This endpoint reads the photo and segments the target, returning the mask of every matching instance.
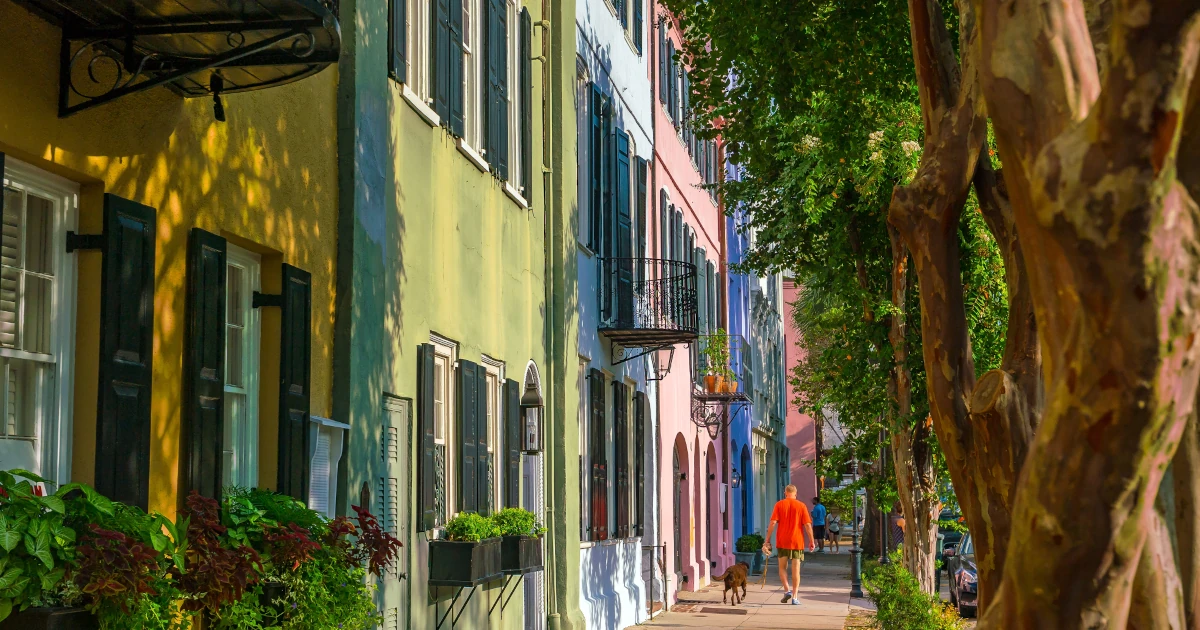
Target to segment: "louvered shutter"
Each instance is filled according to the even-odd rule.
[[[608,258],[614,257],[615,231],[614,201],[615,183],[615,141],[612,122],[612,100],[605,97],[601,115],[602,135],[602,142],[604,146],[604,159],[601,165],[603,170],[603,224],[601,250],[600,255]]]
[[[668,54],[666,32],[666,24],[665,20],[660,20],[657,28],[658,40],[658,54],[659,58],[658,69],[658,76],[659,98],[661,103],[665,106],[669,103],[668,82]]]
[[[111,499],[144,509],[148,507],[149,468],[151,433],[151,404],[156,236],[156,209],[107,193],[104,197],[104,246],[102,275],[99,355],[99,388],[96,437],[95,488]]]
[[[632,536],[640,536],[644,535],[644,493],[645,485],[644,481],[645,467],[645,419],[647,402],[645,392],[637,391],[634,395],[633,409],[634,413],[633,426],[633,472],[634,488],[633,527]]]
[[[616,315],[618,322],[632,324],[633,320],[633,290],[632,229],[631,206],[632,198],[630,181],[631,167],[628,136],[623,132],[617,132],[615,139],[615,186],[614,203],[616,207],[616,230],[613,248],[613,254],[617,262],[617,272],[615,292],[616,302]]]
[[[407,82],[407,0],[390,0],[389,5],[389,70],[391,74],[397,81]]]
[[[647,214],[648,192],[648,164],[645,159],[637,158],[635,204],[635,218],[636,250],[635,254],[636,262],[636,276],[639,284],[645,282],[646,272],[647,238],[648,224]]]
[[[675,49],[673,41],[668,37],[667,45],[668,73],[667,79],[668,83],[668,110],[672,121],[677,128],[679,126],[678,109],[678,95],[677,66],[675,58]]]
[[[449,129],[453,135],[460,138],[465,135],[464,108],[464,45],[463,0],[449,0],[448,26],[449,30],[447,79],[449,92],[448,97]]]
[[[659,249],[657,258],[664,259],[669,258],[669,237],[670,213],[667,193],[665,189],[660,191],[659,210]]]
[[[590,128],[589,143],[590,169],[589,213],[591,226],[588,243],[594,253],[599,253],[602,227],[603,174],[604,140],[601,122],[603,103],[603,96],[596,84],[592,82],[590,92]]]
[[[490,394],[488,390],[486,367],[479,365],[476,370],[476,411],[475,415],[476,455],[477,511],[481,514],[487,515],[491,512],[493,492],[492,463],[489,451],[488,401]],[[494,410],[499,415],[500,409]]]
[[[282,277],[279,410],[279,450],[278,491],[303,501],[308,499],[310,436],[309,425],[311,338],[311,274],[285,263],[282,267]]]
[[[311,469],[309,492],[307,503],[308,508],[323,515],[329,515],[329,482],[331,462],[331,431],[324,427],[320,427],[315,434],[315,441],[310,465]]]
[[[433,109],[447,126],[450,119],[451,74],[450,70],[452,41],[450,27],[450,0],[431,0],[433,9],[432,14],[432,52],[430,56],[433,99]]]
[[[435,350],[433,344],[420,344],[418,348],[418,357],[417,434],[418,438],[417,455],[417,478],[418,486],[417,493],[418,531],[425,531],[434,528],[437,522],[436,513],[435,485],[436,481],[435,406]]]
[[[226,239],[198,228],[193,228],[189,234],[185,304],[185,339],[183,362],[182,440],[183,444],[183,483],[180,496],[185,498],[193,489],[205,497],[221,499],[224,395],[224,359],[225,351],[227,248]]]
[[[629,0],[616,0],[618,13],[621,24],[623,28],[627,28],[629,23]]]
[[[613,384],[613,401],[614,433],[613,438],[615,457],[614,467],[616,480],[615,504],[616,534],[618,538],[628,538],[629,512],[629,504],[628,425],[628,408],[627,387],[624,383],[616,381]]]
[[[523,427],[520,406],[521,389],[520,384],[511,379],[505,381],[504,450],[506,461],[505,468],[506,476],[504,484],[505,507],[520,507],[521,451]]]
[[[708,284],[706,280],[702,280],[698,286],[697,302],[700,314],[700,334],[709,334],[708,307],[708,294],[707,292]],[[692,248],[692,261],[696,266],[698,272],[703,279],[705,254],[703,248]]]
[[[491,54],[495,60],[497,85],[493,95],[495,111],[494,118],[497,122],[496,145],[494,152],[490,155],[490,160],[501,180],[508,180],[508,166],[510,134],[508,104],[508,31],[508,14],[506,2],[498,0],[496,8],[492,15],[495,32]],[[518,89],[515,85],[511,89]]]
[[[466,360],[460,360],[458,367],[457,399],[456,406],[458,425],[459,477],[459,503],[458,507],[460,512],[477,512],[479,508],[478,503],[478,447],[479,439],[477,434],[478,420],[478,365]]]
[[[522,194],[528,203],[532,203],[532,185],[533,181],[532,162],[532,132],[533,126],[532,101],[532,87],[533,77],[531,64],[532,60],[531,46],[532,42],[532,21],[528,8],[522,8],[520,15],[519,67],[521,104],[520,121],[520,164],[521,180],[519,184]]]
[[[720,326],[718,315],[718,290],[716,270],[712,261],[706,261],[706,276],[708,283],[707,293],[708,299],[708,320],[710,323],[710,327],[714,329]]]
[[[695,156],[694,145],[692,141],[693,136],[692,134],[693,128],[690,110],[690,80],[689,73],[685,70],[681,70],[680,120],[682,121],[682,126],[683,134],[689,155]]]
[[[605,378],[602,372],[592,369],[590,375],[591,406],[589,452],[592,469],[591,473],[591,540],[606,540],[608,536],[608,521],[607,500],[608,482],[606,448],[607,443],[605,421]]]
[[[643,13],[643,0],[632,0],[633,4],[634,21],[633,30],[633,36],[634,44],[638,54],[641,55],[643,51],[644,24]]]

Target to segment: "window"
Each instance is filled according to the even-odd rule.
[[[432,104],[431,67],[431,1],[415,0],[407,3],[406,19],[407,23],[407,52],[406,85],[419,100],[427,106]],[[404,0],[394,0],[400,3]]]
[[[453,342],[431,333],[430,340],[434,350],[433,400],[435,459],[440,461],[441,474],[435,483],[440,487],[435,493],[435,510],[439,524],[443,523],[457,513],[458,493],[456,487],[458,454],[456,450],[454,414],[456,359],[457,345]]]
[[[259,309],[251,308],[252,293],[260,289],[260,261],[258,255],[228,243],[226,274],[225,397],[222,476],[228,486],[254,487],[258,485],[257,465],[258,431],[259,352],[260,340]]]
[[[518,188],[523,181],[521,154],[522,146],[521,138],[522,130],[522,79],[520,69],[523,61],[520,49],[521,31],[520,9],[513,0],[509,0],[506,4],[507,16],[507,57],[509,61],[505,70],[507,74],[507,112],[510,137],[507,144],[508,154],[508,180]]]
[[[504,398],[504,364],[485,355],[482,361],[486,371],[485,382],[485,389],[488,473],[490,479],[488,483],[491,490],[489,498],[493,509],[503,505],[502,500],[503,485],[501,481],[503,466],[503,458],[498,455],[505,452],[500,443],[504,418],[503,402]]]
[[[23,468],[55,480],[65,481],[69,476],[70,397],[74,338],[74,268],[65,252],[64,233],[73,228],[77,210],[77,186],[8,157],[3,176],[3,210],[0,228],[0,407],[4,415],[0,427],[0,469]],[[6,162],[0,154],[0,166]]]
[[[476,152],[483,149],[480,77],[484,69],[482,47],[478,45],[482,40],[481,22],[479,18],[481,14],[481,0],[462,0],[463,26],[464,106],[465,129],[464,142]]]

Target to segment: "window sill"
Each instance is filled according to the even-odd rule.
[[[577,245],[580,251],[582,251],[586,256],[590,258],[595,257],[595,253],[585,242],[577,240]]]
[[[490,167],[486,160],[477,152],[472,148],[461,138],[457,138],[456,143],[458,150],[473,164],[482,172],[486,173],[490,172]]]
[[[504,184],[504,190],[506,195],[524,209],[529,209],[530,205],[526,199],[513,187],[511,183],[506,181]]]
[[[411,89],[407,84],[401,84],[401,95],[416,112],[420,117],[432,127],[440,127],[440,116],[414,92]]]

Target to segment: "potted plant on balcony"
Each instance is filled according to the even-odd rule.
[[[752,572],[761,564],[760,555],[764,540],[762,536],[758,534],[746,534],[739,537],[736,542],[736,546],[735,557],[738,562],[745,562]]]
[[[533,513],[521,508],[505,508],[493,515],[492,519],[499,531],[501,538],[501,566],[503,574],[512,575],[541,571],[543,567],[541,537],[545,530],[537,521]]]
[[[429,586],[475,586],[499,578],[501,574],[501,541],[497,527],[491,519],[475,513],[462,513],[448,522],[445,527],[446,539],[430,541],[429,567],[430,573]]]
[[[710,393],[728,391],[726,381],[732,374],[728,367],[730,360],[729,341],[728,336],[724,329],[718,328],[713,334],[708,337],[707,342],[701,350],[701,355],[704,359],[706,374],[704,378],[705,390]]]

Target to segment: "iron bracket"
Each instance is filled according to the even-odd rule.
[[[508,591],[508,586],[511,580],[512,575],[505,575],[504,582],[501,593],[499,598],[489,606],[489,616],[499,604],[502,610],[507,606],[508,602],[517,589],[515,585],[511,591]],[[515,581],[517,587],[523,581],[524,573],[516,575],[517,579]],[[505,598],[506,590],[509,597]]]
[[[266,294],[255,290],[252,294],[252,308],[269,307],[278,307],[282,308],[283,305],[282,294]]]
[[[621,346],[615,341],[610,340],[610,354],[615,357],[617,347],[621,347],[621,359],[612,361],[614,366],[646,355],[655,352],[670,348],[673,356],[675,344],[662,344],[651,346],[637,347],[635,354],[629,355],[628,351],[632,349]],[[647,379],[650,380],[662,380],[660,379]]]
[[[465,587],[459,586],[456,591],[445,614],[438,620],[435,630],[440,630],[447,618],[449,618],[454,609],[456,603]],[[463,602],[458,611],[451,622],[451,627],[454,627],[469,603],[470,600],[473,596],[477,586],[471,586],[468,596]]]
[[[104,234],[79,234],[73,231],[68,231],[66,234],[65,248],[67,253],[72,253],[78,250],[104,250]]]

